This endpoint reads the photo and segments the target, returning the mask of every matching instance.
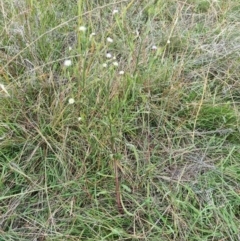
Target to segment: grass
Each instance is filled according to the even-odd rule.
[[[237,0],[223,1],[168,0],[118,1],[82,1],[59,1],[14,0],[1,2],[0,93],[0,241],[29,240],[45,241],[78,240],[181,240],[202,241],[239,240],[240,207],[239,80],[239,36],[239,4]],[[79,31],[80,26],[86,27],[86,31]],[[69,66],[64,66],[64,60],[68,60]],[[114,42],[107,42],[108,36]],[[111,59],[105,56],[111,52]]]

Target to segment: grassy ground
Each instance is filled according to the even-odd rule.
[[[0,174],[0,241],[118,240],[211,241],[240,240],[240,142],[239,127],[240,75],[239,71],[240,59],[240,6],[237,0],[183,0],[126,0],[118,1],[102,0],[97,1],[85,0],[59,1],[43,0],[11,0],[1,2],[0,33]]]

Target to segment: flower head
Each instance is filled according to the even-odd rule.
[[[94,32],[93,31],[90,35],[90,39],[95,36],[96,36],[96,33]]]
[[[103,63],[102,65],[105,69],[107,67],[107,63]]]
[[[153,45],[151,49],[153,50],[157,50],[157,46],[155,45]]]
[[[106,56],[108,58],[112,58],[112,54],[111,53],[107,53]]]
[[[112,13],[114,15],[118,13],[119,12],[118,9],[114,9]]]
[[[118,66],[119,65],[117,61],[114,61],[113,64],[114,66]]]
[[[113,39],[109,37],[107,37],[107,42],[112,43],[113,41]]]
[[[125,72],[122,70],[120,72],[119,70],[119,75],[124,75]]]
[[[80,26],[79,29],[79,31],[84,32],[88,29],[84,26]]]
[[[63,64],[64,64],[64,66],[68,67],[72,65],[72,61],[70,60],[65,60]]]
[[[70,104],[74,104],[75,102],[76,101],[72,98],[69,98],[68,103]]]

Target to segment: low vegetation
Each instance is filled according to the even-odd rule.
[[[201,241],[240,240],[240,143],[239,126],[240,76],[239,68],[240,62],[240,6],[238,0],[113,0],[98,1],[84,0],[61,1],[11,0],[1,2],[0,39],[0,223],[0,241],[57,241],[98,240]]]

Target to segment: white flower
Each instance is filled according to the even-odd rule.
[[[105,69],[107,67],[107,63],[103,63],[102,65]]]
[[[114,61],[116,62],[113,62],[114,67],[115,66],[118,66],[119,65],[118,62]]]
[[[90,34],[90,38],[91,38],[95,36],[97,35],[95,34],[97,33],[93,32]]]
[[[167,44],[170,44],[170,40],[167,40]]]
[[[108,58],[112,58],[112,54],[111,53],[107,53],[106,56]]]
[[[112,13],[114,15],[118,13],[119,12],[118,9],[114,9]]]
[[[153,45],[151,49],[153,50],[157,50],[157,46],[155,45]]]
[[[76,101],[72,98],[69,98],[68,103],[70,104],[74,104],[75,102]]]
[[[88,29],[84,26],[80,26],[79,29],[79,31],[84,32]]]
[[[122,69],[120,72],[119,70],[119,75],[123,75],[124,73],[124,71]]]
[[[116,56],[113,56],[113,60],[116,60]]]
[[[112,43],[113,41],[113,39],[109,37],[107,37],[107,42]]]
[[[72,49],[72,47],[70,46],[68,48],[70,52]]]
[[[78,117],[78,121],[81,121],[83,119],[80,117]]]
[[[64,61],[63,65],[67,67],[71,66],[72,64],[72,60],[68,59],[64,60]]]

